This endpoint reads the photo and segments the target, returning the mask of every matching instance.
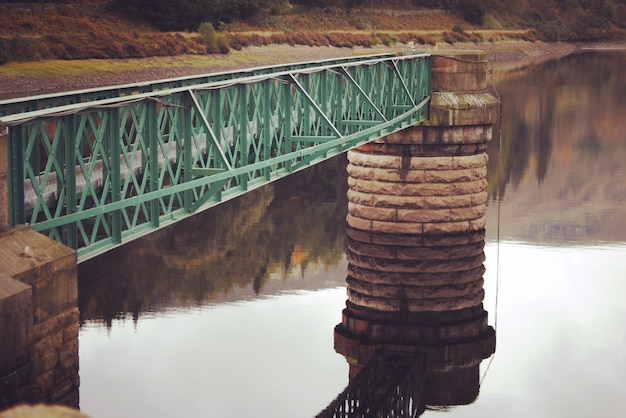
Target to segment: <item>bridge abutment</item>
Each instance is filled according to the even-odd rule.
[[[79,404],[78,347],[79,320],[76,252],[34,231],[26,226],[20,226],[0,234],[0,259],[3,263],[0,275],[0,365],[0,409],[18,403],[58,403],[77,408]]]
[[[448,57],[434,55],[432,65],[433,90],[428,121],[349,151],[348,233],[349,237],[348,304],[335,331],[335,349],[349,360],[352,375],[356,375],[378,350],[419,351],[425,355],[426,376],[425,399],[430,406],[472,403],[478,394],[480,362],[495,351],[495,332],[487,323],[487,312],[483,309],[484,235],[487,195],[487,144],[492,139],[500,101],[487,90],[486,54],[481,51],[468,51]]]

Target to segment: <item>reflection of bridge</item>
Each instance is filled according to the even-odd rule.
[[[14,225],[29,223],[33,229],[78,250],[79,262],[145,234],[351,148],[426,119],[430,92],[430,57],[426,55],[378,55],[311,63],[297,64],[227,73],[0,102],[0,122],[8,126],[9,170],[9,224]]]
[[[323,411],[317,417],[322,418],[340,418],[363,417],[379,418],[390,417],[416,417],[424,411],[425,405],[423,396],[424,382],[424,371],[423,356],[415,353],[401,352],[381,351],[374,356],[358,375],[351,381],[349,386]]]

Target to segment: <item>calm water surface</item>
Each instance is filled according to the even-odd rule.
[[[81,410],[92,417],[311,417],[323,409],[348,384],[348,367],[344,358],[333,350],[333,329],[340,320],[346,297],[344,283],[347,267],[345,255],[346,176],[344,156],[307,170],[80,266],[79,274]],[[490,196],[486,242],[485,306],[497,337],[496,354],[481,364],[481,393],[473,404],[424,412],[424,416],[513,417],[624,417],[626,389],[626,197],[626,51],[584,53],[514,71],[494,73],[503,104],[502,141],[494,140],[490,152]]]

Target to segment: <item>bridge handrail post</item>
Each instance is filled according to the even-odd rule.
[[[0,234],[9,228],[9,207],[10,203],[9,196],[9,131],[8,127],[0,123]]]
[[[158,125],[158,109],[157,102],[150,100],[147,104],[147,115],[146,119],[147,145],[149,151],[148,160],[149,190],[150,192],[159,190],[159,157],[160,131]],[[153,227],[158,228],[160,223],[159,198],[149,201],[150,222]]]
[[[249,90],[247,85],[242,84],[238,87],[239,101],[239,119],[237,123],[239,124],[240,146],[239,154],[240,152],[239,164],[235,165],[240,168],[249,164],[248,157],[249,159],[249,142],[247,125],[248,121],[248,94]],[[246,173],[240,176],[240,185],[244,191],[248,189],[248,174]]]
[[[178,123],[180,123],[180,130],[183,143],[183,152],[182,156],[183,168],[183,174],[184,182],[190,182],[193,178],[192,171],[193,167],[192,148],[192,144],[194,140],[192,126],[192,106],[191,99],[188,95],[184,95],[183,101],[182,114],[178,119]],[[186,213],[192,213],[193,197],[192,189],[186,189],[183,194],[183,202]]]
[[[6,193],[6,200],[2,198],[2,205],[6,204],[6,222],[2,222],[7,228],[25,223],[25,208],[23,180],[24,180],[24,144],[22,138],[26,137],[26,128],[23,124],[12,128],[6,127],[2,130],[6,133],[0,136],[2,142],[6,143],[6,157],[0,156],[3,161],[6,161],[7,185],[6,191],[2,191],[3,198]],[[3,167],[0,170],[0,177],[2,177]],[[1,149],[0,153],[5,152]],[[3,214],[5,210],[3,206]]]
[[[64,152],[59,153],[59,157],[64,158],[65,161],[60,165],[65,167],[63,175],[64,178],[59,185],[59,179],[57,176],[57,195],[62,191],[65,193],[65,213],[69,215],[77,212],[76,170],[77,144],[81,141],[78,137],[78,128],[75,115],[70,115],[63,120],[64,141],[60,142]],[[62,233],[64,244],[73,249],[78,249],[77,234],[77,222],[71,222],[66,225],[63,235]],[[65,190],[59,190],[63,185]]]
[[[272,140],[271,135],[271,119],[272,115],[270,110],[271,104],[271,90],[274,82],[269,79],[263,82],[262,87],[263,90],[262,95],[263,99],[262,103],[263,109],[263,135],[264,139],[263,150],[263,159],[268,160],[271,156],[271,146]],[[263,175],[268,182],[271,178],[271,170],[269,166],[264,169]]]
[[[121,165],[120,156],[122,151],[121,128],[121,113],[118,107],[110,109],[108,116],[108,127],[109,135],[107,135],[108,143],[105,149],[108,154],[107,157],[110,162],[111,179],[110,198],[110,202],[116,202],[121,200],[122,179],[121,178]],[[115,210],[111,215],[112,237],[115,243],[122,243],[122,215],[121,210]]]

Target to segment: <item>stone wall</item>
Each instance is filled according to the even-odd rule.
[[[75,252],[59,243],[33,231],[28,227],[22,225],[0,235],[0,259],[3,263],[0,275],[0,365],[0,409],[20,402],[35,403],[60,403],[77,408],[79,403],[78,388],[79,384],[78,369],[78,339],[79,315],[77,303],[77,265]]]

